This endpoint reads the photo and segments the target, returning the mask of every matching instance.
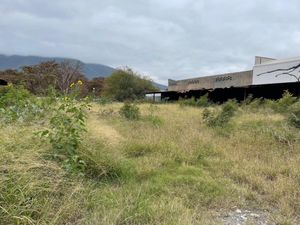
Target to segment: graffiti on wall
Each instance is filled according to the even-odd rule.
[[[297,64],[297,65],[284,69],[283,68],[277,69],[276,69],[269,71],[258,74],[257,75],[258,77],[261,76],[269,74],[275,74],[275,77],[285,76],[289,76],[290,77],[295,78],[295,81],[300,82],[300,64]]]

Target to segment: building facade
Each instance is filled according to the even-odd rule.
[[[281,97],[284,91],[287,90],[295,95],[300,96],[300,57],[280,60],[278,60],[271,58],[255,56],[255,63],[252,70],[221,74],[210,76],[197,77],[195,78],[180,80],[168,80],[168,90],[164,92],[161,92],[162,99],[176,100],[181,97],[199,97],[204,94],[208,93],[210,98],[215,101],[224,101],[230,98],[235,98],[239,100],[243,100],[248,96],[270,98],[276,99]]]

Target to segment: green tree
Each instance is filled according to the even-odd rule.
[[[111,76],[105,79],[104,89],[103,94],[106,96],[119,101],[134,100],[143,98],[146,91],[154,91],[158,90],[152,85],[152,81],[144,77],[142,77],[131,69],[126,68],[124,69],[119,69],[114,72]]]

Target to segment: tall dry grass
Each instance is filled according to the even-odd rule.
[[[255,111],[246,107],[240,107],[231,121],[224,127],[208,127],[202,119],[202,108],[186,106],[182,107],[176,104],[138,104],[142,117],[134,122],[121,117],[118,112],[122,104],[116,103],[104,105],[94,104],[90,111],[87,126],[88,130],[80,150],[91,165],[88,176],[67,173],[58,163],[47,158],[50,146],[33,135],[35,131],[41,130],[45,124],[39,123],[26,126],[17,123],[7,126],[2,124],[0,131],[0,153],[1,157],[0,168],[0,224],[55,224],[202,224],[220,224],[219,216],[232,210],[237,207],[243,209],[267,211],[271,222],[275,224],[299,224],[300,200],[300,151],[299,130],[288,125],[284,116],[267,108],[258,107]],[[218,111],[219,106],[211,106]]]

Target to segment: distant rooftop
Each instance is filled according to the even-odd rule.
[[[270,59],[268,60],[267,60],[261,63],[256,64],[253,66],[262,66],[266,65],[279,64],[289,62],[300,61],[300,57],[296,57],[281,59],[274,59],[263,57],[262,58]]]

